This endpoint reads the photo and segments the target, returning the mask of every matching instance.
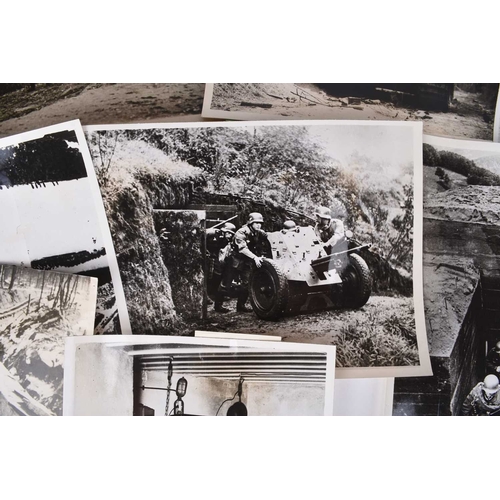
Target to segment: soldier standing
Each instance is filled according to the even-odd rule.
[[[487,416],[500,410],[500,387],[499,380],[496,375],[490,374],[485,377],[484,382],[479,382],[471,391],[465,400],[462,407],[462,415],[467,416]]]
[[[253,310],[245,306],[249,296],[248,288],[249,280],[253,262],[257,267],[261,267],[263,258],[257,254],[259,253],[259,244],[263,239],[267,239],[267,234],[261,229],[264,221],[260,213],[255,212],[250,214],[247,224],[243,226],[236,232],[232,246],[233,250],[230,260],[230,264],[234,273],[239,274],[241,285],[241,292],[238,297],[237,308],[237,312],[250,312]],[[227,289],[230,284],[229,279],[232,283],[233,275],[229,274],[223,277],[223,289]]]
[[[326,207],[321,206],[315,211],[316,221],[314,228],[315,233],[319,239],[323,242],[326,253],[331,254],[333,247],[345,237],[344,225],[341,220],[332,218],[330,209]]]
[[[236,228],[232,223],[227,222],[220,228],[211,228],[206,231],[207,250],[209,254],[209,269],[208,267],[209,288],[208,292],[212,294],[215,298],[214,305],[214,311],[221,313],[226,313],[230,311],[223,306],[225,294],[221,287],[221,283],[225,275],[228,271],[227,261],[230,253],[230,246],[234,236]]]

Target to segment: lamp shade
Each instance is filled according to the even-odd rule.
[[[180,398],[184,397],[186,393],[187,389],[188,381],[183,377],[178,380],[176,388],[176,395]]]
[[[227,416],[248,416],[248,412],[246,407],[245,404],[240,401],[239,401],[230,406],[227,412]]]

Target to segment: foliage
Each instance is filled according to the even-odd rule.
[[[397,235],[389,240],[392,246],[387,258],[389,261],[393,256],[398,260],[403,260],[409,254],[409,250],[412,246],[413,232],[413,185],[407,185],[403,187],[405,195],[402,206],[403,214],[397,216],[392,220],[392,224],[397,231]]]
[[[356,321],[343,327],[336,341],[337,351],[336,361],[338,366],[342,367],[357,366],[361,367],[374,366],[410,366],[418,364],[419,360],[416,339],[413,309],[407,311],[403,310],[384,317],[382,312],[378,311],[373,312],[369,321],[365,320],[361,322]]]
[[[467,183],[473,185],[500,186],[500,177],[488,170],[477,166],[475,162],[457,153],[449,151],[438,151],[432,146],[428,144],[423,144],[423,163],[427,166],[437,166],[436,174],[441,178],[439,184],[446,189],[451,188],[451,181],[448,177],[444,177],[445,174],[443,169],[447,169],[467,177]]]
[[[435,166],[439,165],[440,159],[439,152],[432,146],[424,142],[423,147],[423,164],[427,166]]]
[[[203,171],[208,184],[204,191],[218,195],[251,200],[255,205],[274,206],[274,211],[289,211],[288,217],[305,220],[310,223],[316,207],[320,205],[329,207],[334,217],[342,219],[348,228],[355,231],[360,240],[365,240],[375,244],[379,252],[386,256],[392,254],[392,264],[409,271],[412,267],[412,240],[402,238],[398,243],[405,250],[400,252],[404,259],[400,263],[391,248],[401,229],[395,216],[403,213],[408,194],[403,190],[403,181],[399,179],[389,183],[385,182],[385,165],[373,165],[373,159],[358,154],[349,159],[345,167],[333,159],[311,135],[307,127],[240,126],[236,127],[206,127],[129,130],[121,132],[107,132],[91,137],[91,149],[101,185],[105,187],[111,174],[109,170],[117,154],[117,143],[121,141],[135,141],[145,143],[164,153],[173,162],[186,163]],[[162,183],[152,180],[148,188]],[[282,219],[276,223],[281,227]],[[410,167],[407,174],[413,174]]]

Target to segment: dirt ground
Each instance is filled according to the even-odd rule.
[[[475,94],[456,89],[448,112],[428,112],[415,109],[406,108],[377,100],[364,99],[354,105],[348,104],[348,98],[337,98],[329,96],[315,84],[266,84],[266,92],[259,92],[258,95],[244,94],[232,96],[222,95],[218,96],[215,88],[211,109],[234,112],[237,120],[237,113],[254,114],[256,119],[269,119],[286,117],[292,119],[314,119],[383,120],[422,120],[425,134],[450,137],[489,140],[493,140],[493,112],[485,107]],[[256,102],[273,106],[269,108],[264,108],[240,105],[242,101]],[[267,85],[271,86],[267,91]]]
[[[330,310],[281,318],[277,321],[268,321],[259,319],[253,312],[247,313],[237,313],[235,300],[225,304],[232,312],[221,314],[213,311],[213,306],[209,306],[207,322],[197,325],[197,330],[220,331],[281,336],[283,341],[330,345],[335,345],[341,350],[339,335],[354,330],[360,336],[367,331],[376,323],[382,323],[383,318],[388,318],[395,314],[401,314],[402,310],[410,310],[414,299],[401,297],[372,296],[364,307],[358,310]]]
[[[145,123],[181,121],[201,121],[201,113],[204,91],[204,84],[38,84],[34,92],[26,88],[0,96],[0,137],[11,135],[79,118],[83,125],[122,123]]]

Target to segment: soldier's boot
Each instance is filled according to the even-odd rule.
[[[251,312],[254,310],[253,309],[246,306],[247,299],[247,295],[246,297],[242,297],[238,298],[236,310],[238,311],[236,312],[241,312],[246,313]]]
[[[224,307],[221,302],[216,302],[214,306],[214,311],[220,313],[229,313],[230,311],[229,309]]]

